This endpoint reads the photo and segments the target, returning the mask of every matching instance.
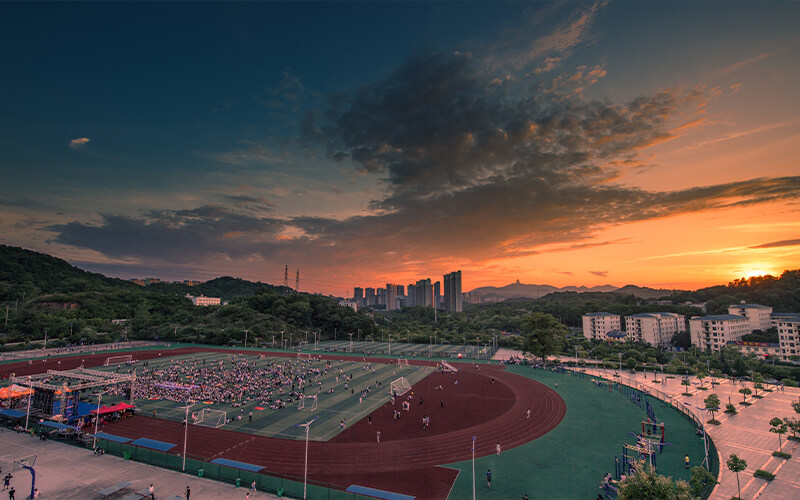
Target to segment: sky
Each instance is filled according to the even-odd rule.
[[[352,297],[352,288],[410,283],[461,269],[463,290],[512,283],[591,286],[607,284],[692,289],[800,267],[800,30],[800,2],[578,2],[174,2],[0,3],[0,242],[58,256],[81,268],[119,278],[204,279],[227,275],[282,285],[286,265],[292,287],[299,269],[301,291]]]

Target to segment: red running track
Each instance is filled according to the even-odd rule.
[[[446,499],[459,471],[439,465],[470,460],[472,436],[476,436],[476,457],[495,453],[498,442],[504,450],[524,444],[544,435],[558,425],[566,413],[566,405],[556,392],[537,382],[505,371],[502,366],[480,365],[478,371],[469,363],[452,363],[462,370],[456,374],[433,373],[413,386],[414,395],[410,412],[402,412],[400,420],[392,420],[392,403],[387,403],[371,413],[372,425],[364,418],[328,442],[309,442],[309,481],[327,483],[343,489],[355,484],[411,495],[421,499]],[[305,445],[303,441],[279,439],[197,426],[192,428],[186,455],[209,460],[225,458],[264,466],[270,474],[297,478],[303,475]],[[132,438],[144,437],[179,444],[183,442],[182,423],[138,416],[105,426],[104,432]],[[182,348],[163,352],[164,356],[210,351],[228,353],[233,351],[209,348]],[[81,357],[87,366],[101,364],[108,354]],[[158,351],[144,351],[134,354],[139,359],[159,357]],[[430,417],[430,427],[424,430],[421,424],[424,414]],[[346,356],[323,355],[327,359],[354,359]],[[432,366],[435,362],[409,361],[413,364]],[[291,353],[268,353],[272,355],[295,356]],[[376,432],[381,431],[381,442],[377,443]],[[62,357],[62,369],[70,367]],[[369,358],[372,362],[388,361]],[[254,351],[240,351],[252,355]]]

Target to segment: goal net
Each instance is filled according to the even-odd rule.
[[[398,359],[396,363],[400,366],[409,366],[408,360],[406,359]]]
[[[299,401],[298,410],[308,411],[312,412],[317,410],[317,398],[316,394],[311,396],[301,396]],[[310,403],[305,401],[310,400]]]
[[[298,359],[312,360],[312,354],[310,353],[298,353],[297,355]]]
[[[442,371],[455,373],[459,370],[449,363],[442,361],[440,366],[441,366]]]
[[[394,396],[400,396],[404,394],[410,390],[411,386],[405,377],[401,377],[391,382],[390,389],[390,394]]]
[[[197,415],[197,419],[194,423],[197,425],[216,428],[222,427],[226,422],[227,415],[225,411],[203,408]]]
[[[120,355],[118,356],[113,356],[106,358],[105,363],[104,361],[104,366],[108,366],[113,365],[125,363],[132,363],[132,355]]]

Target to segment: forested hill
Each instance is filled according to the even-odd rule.
[[[84,271],[62,260],[49,255],[35,252],[12,246],[0,245],[0,301],[28,300],[36,296],[45,294],[111,290],[131,290],[137,287],[135,284],[122,280]]]
[[[189,294],[197,296],[202,295],[210,297],[219,297],[226,301],[230,301],[238,299],[251,297],[260,291],[265,289],[281,293],[288,293],[293,290],[280,286],[276,286],[259,282],[251,282],[240,278],[226,277],[221,277],[210,280],[198,285],[191,286],[183,284],[171,283],[158,283],[145,286],[147,289],[160,293],[164,293],[184,295]]]

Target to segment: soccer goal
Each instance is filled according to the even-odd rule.
[[[390,387],[390,394],[394,396],[400,396],[404,394],[410,390],[411,386],[405,377],[401,377],[391,382]]]
[[[300,352],[297,354],[297,358],[300,359],[308,360],[312,360],[312,354],[310,353],[304,353]]]
[[[409,366],[408,360],[406,359],[402,359],[402,358],[397,360],[397,364],[400,366]]]
[[[226,422],[227,416],[226,411],[203,408],[197,415],[197,419],[194,423],[198,425],[215,428],[222,427]]]
[[[108,366],[113,365],[125,363],[132,363],[132,355],[128,354],[130,355],[125,355],[113,356],[106,358],[105,363],[104,361],[104,366]]]
[[[309,396],[300,396],[300,398],[298,406],[298,410],[303,410],[312,412],[317,410],[317,395],[311,395]],[[306,404],[306,400],[310,400],[312,401]]]

